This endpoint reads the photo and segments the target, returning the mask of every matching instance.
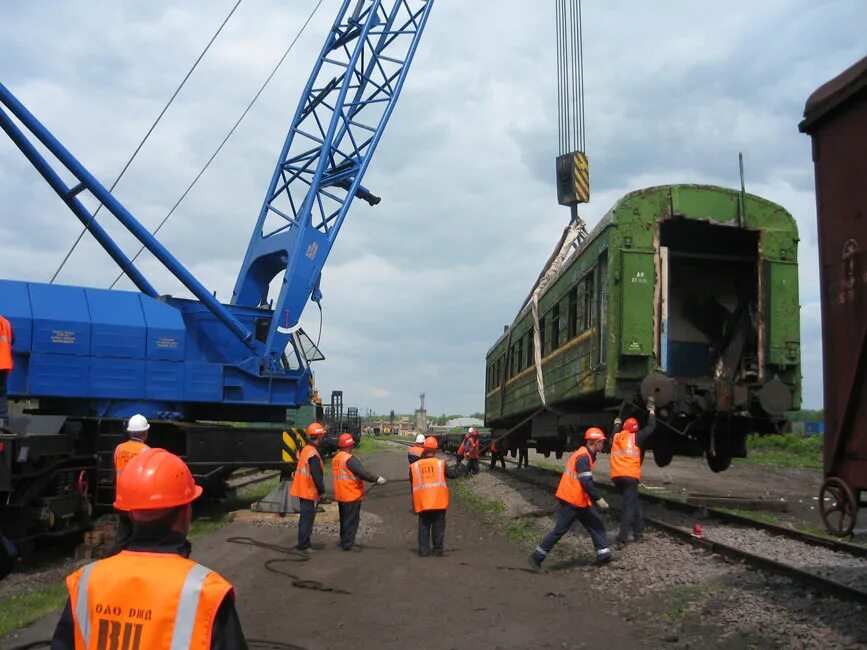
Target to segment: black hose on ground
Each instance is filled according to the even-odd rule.
[[[49,647],[51,646],[52,640],[42,640],[11,647],[9,650],[28,650],[32,648]]]

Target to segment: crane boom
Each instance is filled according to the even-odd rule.
[[[273,309],[273,317],[265,344],[265,370],[279,371],[281,356],[309,298],[318,301],[320,273],[351,204],[356,195],[374,206],[380,200],[360,184],[396,103],[433,4],[433,0],[344,0],[320,53],[298,105],[258,217],[236,284],[231,303],[242,306],[255,307],[266,305],[271,281],[285,272]]]

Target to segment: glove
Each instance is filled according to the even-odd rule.
[[[379,476],[376,481],[376,485],[382,485],[386,484],[387,480],[384,477],[380,476]]]
[[[596,505],[599,510],[603,512],[607,512],[610,508],[609,504],[607,502],[604,498],[601,498],[597,500]]]
[[[646,403],[647,409],[650,414],[654,414],[655,412],[655,400],[653,396],[651,396],[647,398]]]

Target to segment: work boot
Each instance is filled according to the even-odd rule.
[[[535,552],[530,554],[528,558],[528,562],[531,568],[535,571],[541,571],[542,565],[542,560],[538,558],[537,554]]]
[[[432,554],[428,551],[419,551],[418,554],[421,557],[428,557]]]
[[[444,554],[442,549],[438,549],[440,550],[435,550],[432,552],[432,556],[437,557],[443,557],[443,553]]]
[[[594,566],[601,566],[611,562],[612,558],[612,554],[609,552],[603,554],[597,555],[597,556],[593,563]]]
[[[312,547],[308,546],[309,547],[296,547],[297,551],[306,555],[310,555],[314,553],[314,549]]]
[[[643,534],[636,534],[633,536],[633,540],[635,543],[639,543],[643,541]]]

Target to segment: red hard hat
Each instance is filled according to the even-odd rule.
[[[313,422],[306,427],[306,433],[308,437],[321,437],[325,435],[326,431],[323,425],[317,422]]]
[[[438,443],[435,437],[428,437],[424,440],[423,447],[424,449],[433,450],[438,450]]]
[[[605,440],[605,436],[604,432],[600,429],[596,427],[591,427],[586,430],[585,435],[585,440],[589,441],[600,440]]]
[[[636,433],[639,429],[639,425],[636,418],[630,417],[624,422],[623,429],[627,431],[632,433]]]
[[[352,447],[355,443],[355,442],[351,434],[347,433],[343,433],[339,438],[338,443],[338,447],[342,448],[347,447]]]
[[[117,481],[115,508],[125,511],[165,509],[181,506],[190,503],[202,494],[203,489],[194,482],[191,472],[183,460],[177,456],[163,449],[153,448],[141,452],[127,464]]]

